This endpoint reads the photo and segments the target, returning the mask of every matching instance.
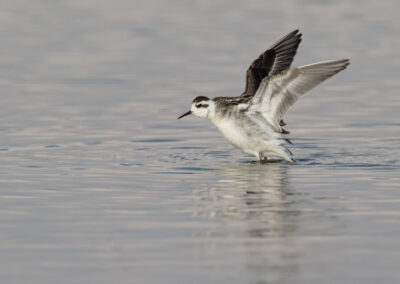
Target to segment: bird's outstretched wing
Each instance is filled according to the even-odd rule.
[[[255,95],[249,102],[247,110],[251,112],[260,112],[262,115],[275,130],[282,133],[283,131],[280,125],[280,121],[291,105],[295,103],[299,97],[307,92],[325,80],[344,69],[350,64],[348,59],[325,61],[299,67],[289,69],[275,75],[263,79]]]
[[[261,55],[251,64],[246,73],[246,86],[244,91],[241,96],[243,98],[250,98],[255,94],[262,80],[266,77],[274,75],[283,71],[289,68],[296,53],[296,51],[301,41],[301,35],[298,30],[294,30],[280,39]]]

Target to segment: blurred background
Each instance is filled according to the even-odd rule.
[[[16,1],[4,0],[0,5],[0,110],[0,282],[5,283],[350,283],[398,283],[400,255],[400,163],[399,70],[398,49],[400,42],[399,1],[372,1],[254,1],[104,0]],[[228,143],[209,121],[191,117],[177,121],[177,117],[187,111],[194,96],[238,96],[244,91],[245,72],[252,61],[280,37],[297,28],[304,34],[293,67],[329,59],[350,58],[351,66],[316,88],[296,103],[285,118],[294,145],[291,149],[298,161],[293,165],[284,162],[261,164]]]

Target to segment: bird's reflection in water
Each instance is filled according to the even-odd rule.
[[[249,236],[256,237],[281,236],[296,229],[291,221],[290,223],[290,217],[298,214],[298,210],[291,210],[290,205],[294,202],[287,199],[292,193],[289,189],[287,178],[287,165],[282,163],[248,163],[244,164],[235,165],[220,169],[215,172],[218,176],[218,181],[214,187],[199,189],[196,193],[197,207],[196,215],[210,218],[236,220],[247,226],[246,230]]]
[[[292,237],[296,230],[299,212],[296,208],[296,204],[289,199],[293,193],[290,188],[287,178],[288,165],[281,163],[250,163],[230,166],[212,172],[217,175],[217,182],[211,187],[206,185],[195,192],[195,206],[194,217],[201,225],[193,232],[198,242],[198,250],[209,256],[207,263],[214,267],[221,267],[221,262],[217,259],[223,259],[224,265],[234,267],[243,277],[242,281],[250,283],[291,283],[296,276],[298,268],[297,262],[299,254],[299,250]]]

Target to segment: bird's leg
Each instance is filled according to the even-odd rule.
[[[267,156],[266,158],[260,151],[259,155],[259,159],[261,163],[267,162],[268,158],[267,160]]]

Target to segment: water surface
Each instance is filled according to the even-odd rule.
[[[0,31],[3,41],[0,59],[0,160],[0,278],[2,283],[398,283],[400,255],[400,165],[399,74],[398,47],[399,43],[398,1],[280,1],[276,3],[232,1],[5,1],[0,12]],[[294,65],[308,64],[320,60],[348,57],[352,60],[349,68],[315,89],[296,104],[286,117],[297,162],[291,165],[283,162],[262,164],[231,146],[208,121],[187,117],[179,121],[175,118],[187,111],[194,96],[238,96],[244,88],[244,73],[250,62],[278,38],[298,27],[304,34]]]

